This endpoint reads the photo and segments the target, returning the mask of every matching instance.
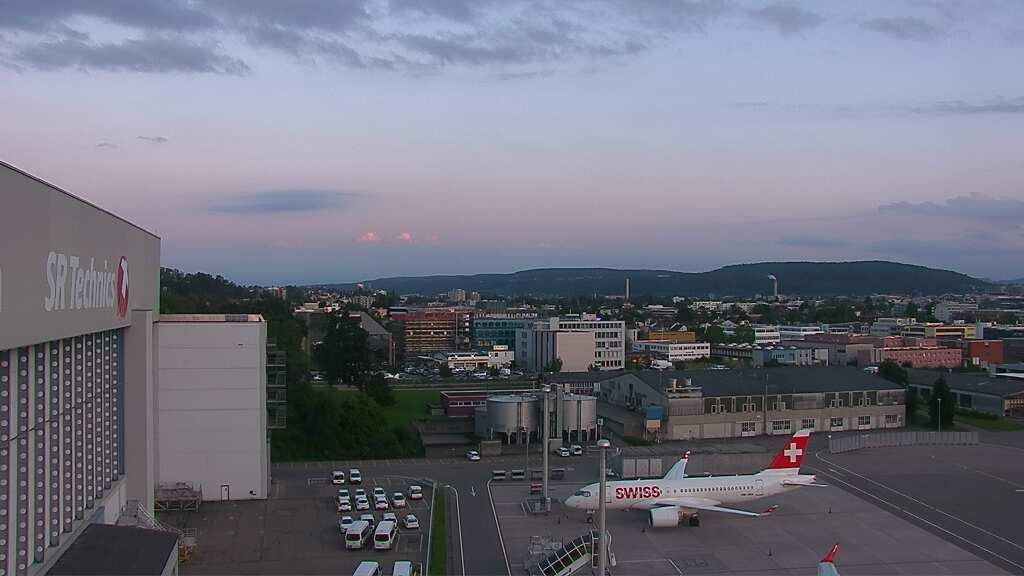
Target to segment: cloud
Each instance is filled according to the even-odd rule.
[[[861,27],[884,35],[894,39],[924,42],[932,41],[944,35],[943,31],[924,20],[912,17],[893,17],[889,18],[878,18],[862,22]]]
[[[168,138],[161,136],[145,136],[141,135],[136,137],[137,139],[152,143],[161,144],[166,143],[170,140]]]
[[[195,42],[170,37],[150,36],[140,39],[131,39],[116,43],[95,43],[72,39],[64,39],[25,46],[15,52],[11,57],[14,63],[38,70],[56,70],[72,68],[84,70],[99,70],[117,72],[182,72],[236,75],[247,74],[251,69],[241,60],[219,53],[215,42]]]
[[[778,243],[786,246],[797,247],[822,248],[835,247],[845,247],[851,245],[848,241],[838,238],[813,235],[808,234],[806,235],[795,235],[785,236],[779,239]]]
[[[95,146],[95,147],[100,148],[117,148],[119,147],[115,144],[107,141],[99,141]]]
[[[782,35],[793,35],[818,26],[824,22],[824,18],[815,13],[791,4],[774,3],[758,9],[749,11],[749,16],[753,19],[773,27]]]
[[[986,114],[1017,114],[1024,113],[1024,96],[1014,98],[1000,98],[974,103],[959,100],[949,101],[940,101],[927,106],[912,108],[913,112],[921,113],[959,115]]]
[[[359,243],[379,243],[381,239],[375,232],[369,231],[362,235],[355,240]]]
[[[888,213],[905,214],[990,221],[1011,221],[1015,222],[1024,220],[1024,200],[1006,197],[991,197],[979,195],[953,197],[941,202],[924,202],[920,203],[898,202],[879,206],[879,212]]]
[[[333,209],[341,206],[359,194],[333,191],[307,190],[283,190],[253,193],[236,196],[209,207],[210,211],[216,213],[243,214],[265,214],[311,212]]]
[[[413,243],[413,238],[410,232],[402,232],[395,237],[396,241],[403,243]]]

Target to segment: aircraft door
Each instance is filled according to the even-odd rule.
[[[755,496],[764,496],[764,482],[760,479],[755,479]]]

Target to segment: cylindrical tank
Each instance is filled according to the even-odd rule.
[[[589,442],[597,440],[597,398],[590,396],[571,394],[564,394],[561,400],[561,409],[562,415],[561,422],[562,428],[561,433],[564,440],[572,442]]]
[[[488,423],[492,433],[504,435],[509,443],[524,443],[528,434],[536,437],[540,435],[539,401],[536,397],[527,395],[497,395],[487,398],[487,413]]]

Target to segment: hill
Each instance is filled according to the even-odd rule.
[[[486,294],[566,296],[599,294],[604,295],[620,295],[624,293],[625,278],[630,278],[632,295],[705,297],[709,294],[739,296],[770,293],[771,287],[768,274],[778,277],[780,293],[805,295],[922,294],[963,293],[989,288],[990,283],[956,272],[885,261],[829,262],[772,262],[732,265],[702,273],[688,273],[665,270],[590,268],[564,268],[534,269],[505,274],[489,274],[383,278],[367,281],[374,289],[384,289],[402,294],[439,294],[457,287]],[[353,290],[356,284],[334,284],[327,287]]]

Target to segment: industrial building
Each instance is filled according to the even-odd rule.
[[[675,362],[679,361],[683,362],[709,358],[711,354],[711,344],[704,342],[694,342],[686,343],[667,340],[635,340],[632,345],[633,351],[650,354],[655,358]]]
[[[266,499],[268,493],[269,477],[266,396],[266,323],[260,315],[179,314],[161,316],[157,326],[158,358],[157,395],[159,399],[157,425],[159,463],[158,482],[163,485],[190,484],[206,500]]]
[[[181,478],[180,485],[215,484],[211,498],[266,497],[267,463],[266,333],[263,321],[253,322],[255,332],[233,338],[218,333],[232,322],[205,322],[186,330],[171,317],[159,322],[160,239],[139,227],[9,165],[0,163],[0,190],[4,191],[0,216],[0,412],[12,415],[0,419],[0,573],[33,576],[49,573],[127,573],[142,567],[117,564],[125,550],[146,550],[149,557],[144,573],[176,574],[179,536],[153,520],[155,498],[164,478]],[[219,466],[244,470],[251,478],[206,480]]]
[[[904,426],[904,389],[900,386],[852,367],[829,368],[781,367],[760,370],[638,371],[625,372],[600,382],[600,399],[612,406],[607,410],[601,409],[606,423],[626,435],[638,431],[650,439],[675,440],[751,436],[763,434],[790,434],[800,429],[823,431],[858,430]]]
[[[961,408],[1002,416],[1024,417],[1024,380],[1013,375],[956,373],[912,369],[908,371],[910,379],[910,386],[924,401],[928,401],[936,381],[941,377],[948,384],[957,406]]]
[[[807,366],[829,366],[828,349],[820,347],[800,347],[792,345],[792,341],[786,341],[788,345],[770,346],[761,346],[746,344],[715,344],[710,346],[710,353],[712,357],[747,361],[753,367],[762,367],[766,365]]]
[[[523,444],[527,442],[539,442],[543,434],[543,391],[533,391],[489,395],[483,405],[474,409],[474,427],[478,437],[489,439],[498,439],[507,444]],[[598,417],[597,398],[593,396],[574,394],[564,391],[559,385],[553,385],[548,399],[549,421],[549,438],[554,439],[560,438],[565,444],[595,442],[598,438]],[[478,398],[471,401],[479,403]]]

